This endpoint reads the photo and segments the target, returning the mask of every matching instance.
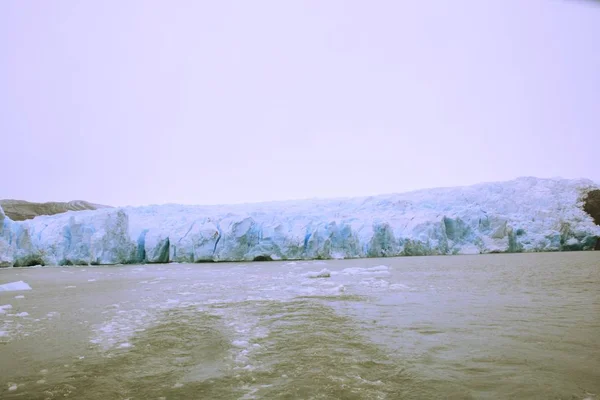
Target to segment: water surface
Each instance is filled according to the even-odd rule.
[[[97,267],[22,268],[0,270],[0,283],[23,280],[32,287],[32,291],[0,292],[0,312],[0,397],[4,399],[367,399],[598,399],[600,392],[600,252],[578,252],[468,256],[420,257],[304,262],[185,264]],[[325,268],[331,277],[310,278]]]

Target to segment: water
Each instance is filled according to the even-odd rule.
[[[12,269],[0,270],[0,283],[23,280],[34,289],[27,292],[0,292],[0,305],[12,305],[0,311],[0,398],[8,399],[422,399],[598,399],[600,394],[600,252],[582,252],[295,262],[200,264]],[[330,270],[330,277],[310,278],[325,269]]]

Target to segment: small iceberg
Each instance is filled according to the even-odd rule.
[[[0,292],[9,291],[17,291],[28,290],[32,290],[32,288],[26,283],[22,281],[18,281],[16,282],[12,282],[0,285]]]
[[[6,312],[6,310],[12,309],[12,305],[8,304],[4,305],[0,305],[0,314],[5,314]]]
[[[318,272],[309,272],[304,275],[305,277],[310,278],[327,278],[331,277],[331,272],[327,269],[325,268]]]

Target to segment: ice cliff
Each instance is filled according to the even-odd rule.
[[[574,250],[592,249],[599,243],[600,231],[598,209],[599,185],[587,180],[520,178],[509,182],[488,183],[465,187],[432,189],[399,194],[347,199],[295,201],[223,206],[194,206],[170,205],[98,209],[90,211],[75,211],[18,222],[10,220],[0,208],[0,266],[190,262],[290,259],[318,259],[423,255]]]

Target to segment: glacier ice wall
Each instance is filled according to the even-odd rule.
[[[593,249],[600,239],[600,228],[585,210],[588,193],[598,193],[599,186],[590,180],[520,178],[513,181],[481,184],[467,187],[429,189],[401,194],[345,199],[295,201],[223,206],[194,206],[172,205],[115,208],[70,212],[19,222],[12,221],[0,210],[0,266],[190,262],[379,257],[410,255],[473,254],[500,252],[525,252]]]

